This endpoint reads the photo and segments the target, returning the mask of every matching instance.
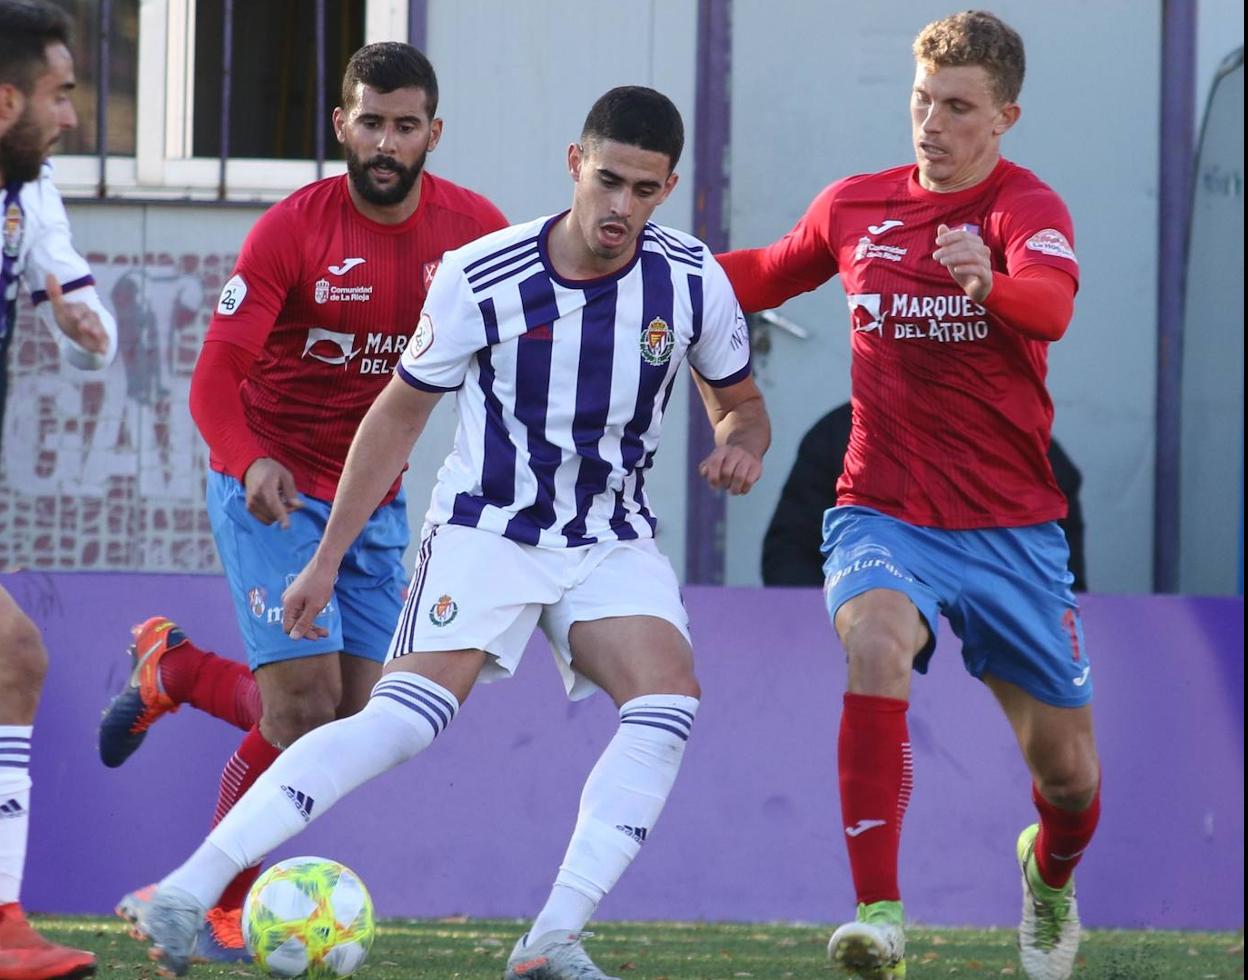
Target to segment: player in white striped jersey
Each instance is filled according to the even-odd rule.
[[[63,359],[78,368],[102,370],[116,352],[116,325],[97,297],[88,265],[72,247],[65,210],[44,163],[61,133],[77,125],[70,94],[74,86],[73,60],[68,48],[69,30],[65,14],[45,2],[0,2],[0,389],[0,427],[6,398],[7,352],[15,322],[19,282],[25,282],[36,305],[37,315],[60,340]],[[38,629],[4,588],[0,586],[0,980],[42,980],[90,975],[95,969],[95,955],[49,942],[29,927],[19,900],[28,837],[31,789],[30,765],[33,722],[49,660]]]
[[[655,519],[644,494],[644,477],[658,447],[663,411],[683,362],[688,359],[714,428],[716,447],[699,467],[711,486],[743,494],[757,481],[771,432],[761,396],[751,378],[746,325],[724,274],[703,243],[647,220],[675,186],[684,128],[672,102],[651,88],[615,88],[596,102],[567,158],[575,189],[571,210],[489,235],[444,257],[400,368],[359,426],[319,551],[284,596],[285,624],[293,637],[317,635],[314,617],[328,598],[341,555],[408,456],[437,399],[454,390],[460,427],[433,494],[417,570],[382,678],[363,712],[310,733],[287,750],[184,865],[162,882],[149,924],[166,967],[184,968],[198,917],[232,875],[299,831],[350,789],[425,749],[453,718],[477,680],[511,675],[535,626],[546,632],[572,699],[602,687],[619,707],[621,725],[585,783],[577,823],[548,902],[512,952],[505,976],[532,980],[605,977],[584,952],[581,930],[649,836],[674,783],[700,698],[676,575],[653,541]]]

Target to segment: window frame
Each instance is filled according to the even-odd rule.
[[[57,185],[67,199],[84,198],[253,202],[277,200],[319,176],[316,160],[233,158],[225,161],[225,196],[220,195],[221,158],[191,156],[193,127],[195,27],[198,0],[141,0],[139,5],[135,156],[108,155],[105,159],[103,189],[101,195],[100,158],[93,154],[54,154],[53,161]],[[365,43],[408,37],[410,19],[409,0],[365,0]],[[344,161],[325,159],[320,176],[346,173]]]

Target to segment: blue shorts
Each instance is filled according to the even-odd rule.
[[[323,640],[291,640],[282,629],[282,594],[312,556],[324,532],[331,504],[302,494],[303,507],[290,513],[290,528],[282,529],[279,524],[264,525],[247,511],[244,486],[234,478],[210,470],[207,480],[207,505],[216,544],[229,586],[251,670],[270,663],[339,651],[383,663],[402,607],[407,579],[402,560],[409,538],[404,494],[376,510],[344,557],[331,600],[315,622],[330,632]]]
[[[863,506],[842,506],[827,510],[824,517],[825,597],[832,618],[843,603],[867,591],[881,588],[902,592],[912,601],[927,624],[932,638],[916,659],[915,669],[924,674],[935,648],[938,612],[943,614],[962,643],[965,668],[978,679],[988,674],[1018,686],[1043,703],[1067,708],[1090,703],[1093,688],[1078,604],[1070,588],[1073,578],[1068,569],[1069,551],[1063,531],[1055,522],[1022,527],[967,530],[948,530],[915,526]]]

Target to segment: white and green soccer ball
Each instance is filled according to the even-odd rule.
[[[243,907],[242,924],[244,939],[257,964],[273,976],[327,980],[348,977],[364,964],[375,936],[374,912],[370,896],[358,876],[339,862],[317,857],[298,857],[279,862],[263,873],[253,886]]]

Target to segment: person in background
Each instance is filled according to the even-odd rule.
[[[837,483],[841,476],[852,423],[851,403],[846,402],[824,415],[804,434],[762,543],[761,575],[765,586],[823,586],[825,579],[823,568],[826,557],[821,549],[823,520],[826,510],[835,504]],[[1084,551],[1084,524],[1080,499],[1081,473],[1055,439],[1051,440],[1047,455],[1058,485],[1067,500],[1067,515],[1056,521],[1065,534],[1070,552],[1069,569],[1073,577],[1072,590],[1077,593],[1087,591]]]

